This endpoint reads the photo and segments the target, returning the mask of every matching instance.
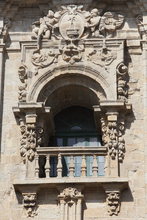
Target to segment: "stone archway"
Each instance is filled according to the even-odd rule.
[[[104,70],[102,69],[97,70],[89,66],[80,65],[66,66],[68,65],[64,66],[60,66],[49,70],[36,77],[35,81],[32,82],[28,91],[27,101],[30,102],[37,102],[39,101],[44,102],[46,101],[48,96],[60,87],[67,85],[81,85],[88,88],[93,91],[99,96],[109,100],[116,100],[116,93],[111,84],[107,82],[107,74],[104,74]]]

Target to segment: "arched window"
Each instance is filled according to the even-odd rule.
[[[67,108],[58,113],[54,118],[55,128],[55,136],[50,138],[49,145],[52,146],[57,146],[62,147],[60,146],[68,147],[66,146],[81,147],[100,147],[101,145],[101,132],[99,128],[96,129],[93,112],[92,110],[83,107],[77,106],[74,106]],[[81,156],[76,156],[75,158],[74,156],[75,170],[75,176],[80,176],[80,171],[81,163],[82,159]],[[69,157],[65,156],[62,161],[63,165],[63,171],[62,175],[64,176],[68,176],[69,161]],[[88,156],[86,157],[87,169],[87,176],[91,176],[92,174],[92,168],[93,158],[92,156]],[[104,157],[102,156],[97,157],[97,158],[99,166],[99,175],[104,175]],[[52,157],[51,160],[51,176],[56,176],[57,157]]]

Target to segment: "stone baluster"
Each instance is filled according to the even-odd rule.
[[[75,167],[74,164],[74,157],[72,155],[70,158],[69,171],[69,176],[72,177],[74,176]]]
[[[98,169],[97,156],[95,154],[93,157],[93,164],[92,168],[93,176],[96,177],[97,177],[98,173]]]
[[[39,175],[39,155],[36,155],[35,158],[35,177],[37,177],[38,179]]]
[[[82,157],[81,171],[81,176],[84,177],[86,176],[87,169],[86,162],[86,158],[84,154]]]
[[[60,177],[58,178],[62,177],[62,159],[61,154],[58,154],[58,158],[57,171],[57,177]]]
[[[46,155],[46,159],[45,170],[46,178],[49,178],[50,176],[50,155]]]

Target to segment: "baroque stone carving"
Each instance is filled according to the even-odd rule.
[[[124,122],[123,120],[111,121],[107,121],[105,117],[102,117],[101,120],[102,134],[103,132],[102,138],[104,145],[108,148],[110,157],[113,159],[117,158],[116,157],[117,154],[119,162],[122,162],[124,158],[125,152],[125,142],[123,136],[124,131],[125,127],[124,126]]]
[[[59,193],[58,200],[60,205],[61,213],[61,219],[65,219],[66,218],[71,219],[71,215],[73,220],[74,219],[77,220],[82,219],[82,204],[83,196],[79,190],[73,187],[68,187],[63,190],[61,190],[60,195]]]
[[[4,43],[6,40],[8,35],[8,31],[11,25],[11,22],[9,18],[5,18],[1,20],[3,21],[0,22],[2,25],[0,25],[0,39],[2,39],[1,43]]]
[[[43,135],[44,131],[43,128],[39,127],[35,127],[37,126],[34,124],[25,124],[24,120],[21,119],[20,122],[21,140],[20,138],[20,153],[25,163],[26,158],[31,161],[34,159],[36,150],[36,147],[40,147],[43,143]]]
[[[41,53],[38,51],[36,51],[33,53],[32,60],[33,65],[36,67],[35,71],[35,75],[39,74],[38,73],[38,70],[49,66],[54,63],[57,63],[58,61],[58,56],[60,54],[56,52],[52,49],[51,49],[46,53]]]
[[[127,79],[128,70],[127,66],[124,65],[124,63],[120,63],[117,67],[117,71],[116,69],[117,75],[117,89],[118,99],[122,100],[127,101],[128,92]]]
[[[124,21],[124,17],[123,15],[119,15],[113,12],[105,12],[101,17],[100,12],[101,11],[96,8],[92,9],[91,11],[87,11],[83,10],[83,6],[73,5],[70,5],[66,6],[62,6],[60,11],[54,12],[51,10],[49,10],[47,16],[45,16],[38,21],[34,22],[33,25],[32,37],[33,39],[37,39],[37,45],[38,51],[41,47],[41,39],[44,38],[49,39],[53,37],[59,39],[63,39],[67,40],[72,39],[84,39],[88,37],[113,37],[117,29],[120,28]]]
[[[63,60],[70,63],[70,64],[74,64],[76,62],[80,61],[82,58],[82,53],[84,50],[84,44],[77,40],[66,40],[64,45],[63,43],[60,47],[60,52],[61,50]]]
[[[106,201],[108,209],[108,212],[110,216],[115,215],[117,216],[120,211],[120,192],[118,191],[113,191],[109,192],[106,192],[107,196]]]
[[[136,22],[138,26],[138,27],[139,32],[142,38],[144,35],[146,40],[147,36],[147,31],[145,26],[143,22],[143,16],[140,14],[136,16]]]
[[[71,187],[65,188],[63,191],[63,193],[62,191],[58,197],[59,198],[63,198],[66,202],[70,202],[72,200],[78,199],[79,195],[81,197],[82,196],[81,192],[79,192],[76,188]]]
[[[110,65],[117,57],[117,56],[116,52],[112,51],[105,46],[103,46],[103,48],[99,51],[95,49],[92,49],[90,53],[89,53],[87,57],[88,59],[88,61],[90,61],[97,65],[99,65],[103,67],[104,65],[105,67]]]
[[[21,86],[20,84],[19,89],[18,95],[19,94],[18,98],[19,102],[26,102],[27,88],[27,67],[23,64],[22,63],[18,70],[19,78],[21,82]]]
[[[33,217],[37,215],[36,210],[36,201],[37,197],[36,193],[22,193],[23,197],[23,204],[26,211],[27,217]]]

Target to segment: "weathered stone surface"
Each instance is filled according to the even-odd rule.
[[[0,4],[0,131],[0,219],[5,220],[29,219],[40,220],[98,220],[119,218],[119,220],[147,220],[147,215],[147,15],[147,4],[145,0],[128,1],[124,0],[99,1],[55,0],[51,1],[41,0],[6,1],[2,0]],[[88,149],[82,146],[77,149],[70,146],[66,148],[54,146],[49,148],[49,137],[53,136],[55,131],[54,115],[71,106],[80,106],[92,109],[97,129],[101,131],[103,141],[101,148],[92,147]],[[64,154],[70,156],[69,167],[69,176],[62,178],[62,160]],[[49,177],[51,172],[50,159],[53,155],[58,158],[57,169],[57,177]],[[81,155],[81,177],[74,177],[75,173],[74,156]],[[106,176],[98,176],[100,168],[97,162],[97,155],[105,158],[104,172]],[[93,160],[91,167],[91,176],[87,177],[87,156],[91,156]],[[43,172],[43,178],[39,178],[41,168]]]

